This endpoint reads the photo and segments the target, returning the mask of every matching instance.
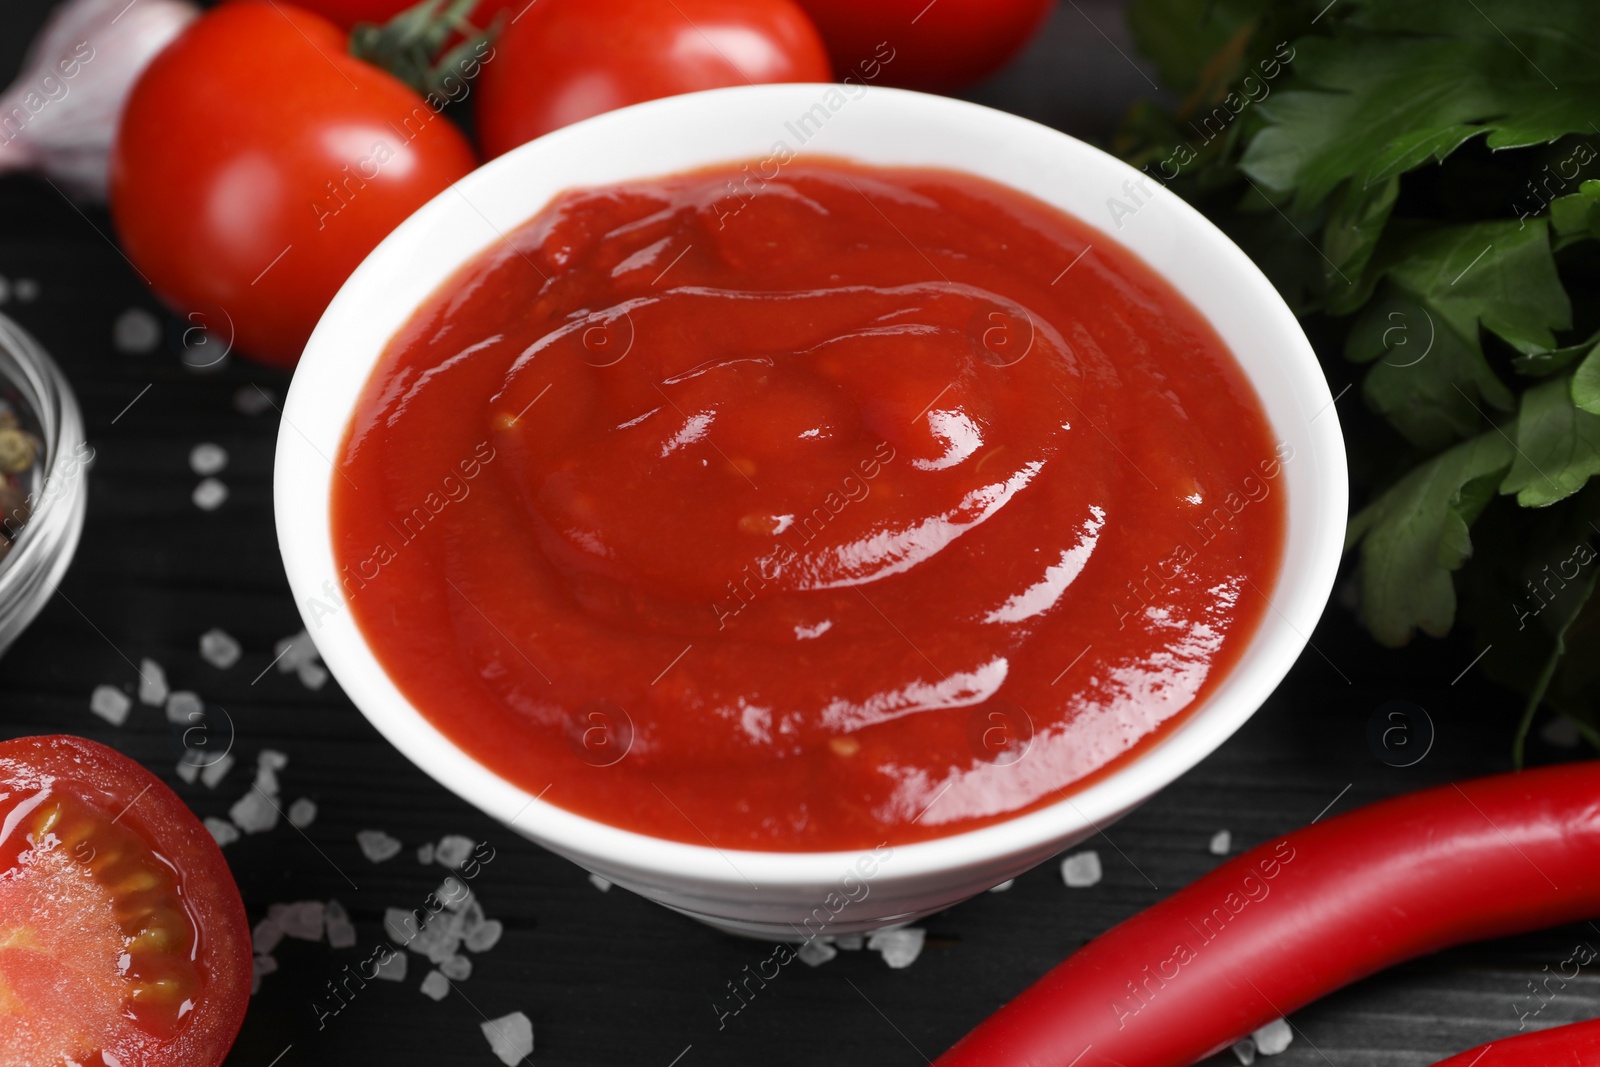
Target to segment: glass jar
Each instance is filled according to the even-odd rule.
[[[0,653],[7,649],[56,591],[77,547],[85,516],[87,471],[94,455],[85,438],[83,420],[71,387],[59,368],[32,337],[7,316],[0,316],[0,433],[19,431],[31,439],[32,459],[25,468],[0,471],[0,607]],[[14,453],[0,451],[0,461],[18,468]],[[18,443],[16,437],[0,438],[0,442]]]

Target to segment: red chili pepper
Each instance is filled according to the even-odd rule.
[[[1503,936],[1590,917],[1600,911],[1600,763],[1582,763],[1475,780],[1384,801],[1307,827],[1250,851],[1091,942],[983,1023],[936,1062],[939,1067],[1185,1067],[1337,988],[1398,962],[1467,941]]]
[[[1499,1040],[1461,1053],[1439,1062],[1433,1067],[1569,1067],[1582,1067],[1600,1062],[1600,1020],[1591,1020]]]

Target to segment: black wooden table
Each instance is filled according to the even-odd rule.
[[[47,185],[17,176],[0,180],[0,274],[9,284],[3,309],[36,334],[72,377],[96,448],[85,537],[61,592],[0,663],[0,730],[9,735],[69,731],[110,743],[159,772],[202,815],[222,816],[246,788],[259,750],[284,751],[283,801],[311,797],[320,813],[304,834],[285,824],[226,848],[254,922],[271,902],[339,899],[353,915],[360,941],[351,949],[287,939],[274,953],[281,969],[265,978],[229,1063],[241,1067],[364,1064],[494,1064],[478,1023],[520,1009],[535,1022],[537,1065],[921,1064],[1086,940],[1218,864],[1206,847],[1215,830],[1230,829],[1236,850],[1363,801],[1508,766],[1512,699],[1466,669],[1479,650],[1461,641],[1431,642],[1398,655],[1375,648],[1335,602],[1291,676],[1251,723],[1198,768],[1094,842],[1106,865],[1098,887],[1068,891],[1052,864],[926,921],[928,947],[910,969],[891,971],[875,953],[846,953],[816,969],[793,965],[720,1029],[715,1007],[727,983],[767,954],[761,945],[719,934],[620,890],[600,893],[580,869],[515,836],[435,784],[383,742],[332,682],[318,692],[269,667],[276,641],[301,629],[281,568],[271,518],[271,470],[277,413],[241,414],[233,400],[240,387],[257,384],[281,398],[288,377],[238,360],[205,374],[182,367],[182,321],[166,317],[163,344],[147,355],[121,354],[112,344],[114,320],[130,307],[160,311],[110,242],[104,214],[81,214]],[[1521,1015],[1536,1027],[1595,1015],[1600,979],[1587,972],[1535,1000],[1529,983],[1559,969],[1579,941],[1600,939],[1587,925],[1454,950],[1359,984],[1293,1016],[1297,1040],[1274,1064],[1411,1067],[1516,1031]],[[384,907],[417,908],[446,872],[417,862],[414,847],[453,832],[492,843],[496,856],[472,885],[507,933],[456,991],[437,1003],[419,994],[420,957],[403,983],[372,982],[335,1015],[325,986],[378,942]],[[1091,138],[1104,138],[1129,100],[1151,91],[1112,0],[1068,0],[1032,50],[973,97]],[[112,728],[88,710],[95,685],[131,686],[145,656],[162,663],[174,688],[191,689],[230,712],[238,767],[215,789],[177,779],[182,735],[154,708],[136,708],[124,727]],[[1438,739],[1423,762],[1401,770],[1380,762],[1366,740],[1373,711],[1391,699],[1411,699],[1431,712]],[[210,513],[195,507],[188,451],[203,440],[226,447],[228,501]],[[8,0],[0,21],[0,70],[13,71],[48,2]],[[199,657],[199,635],[216,626],[243,642],[243,661],[223,672]],[[377,866],[360,855],[355,834],[381,828],[406,843],[401,856]],[[1536,740],[1536,759],[1566,755]]]

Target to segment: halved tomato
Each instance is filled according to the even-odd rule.
[[[215,1067],[222,1062],[240,1028],[249,996],[252,952],[246,912],[225,860],[209,833],[175,794],[141,765],[98,743],[70,736],[41,736],[0,742],[0,1066]]]

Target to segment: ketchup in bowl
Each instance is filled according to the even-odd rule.
[[[746,165],[568,193],[459,270],[394,337],[366,386],[338,458],[331,509],[340,579],[361,631],[400,690],[445,734],[492,771],[580,815],[659,837],[726,848],[818,851],[915,841],[973,829],[1059,800],[1158,737],[1218,685],[1269,610],[1285,532],[1282,465],[1290,460],[1231,353],[1191,305],[1114,240],[1032,198],[971,175],[812,161]]]

